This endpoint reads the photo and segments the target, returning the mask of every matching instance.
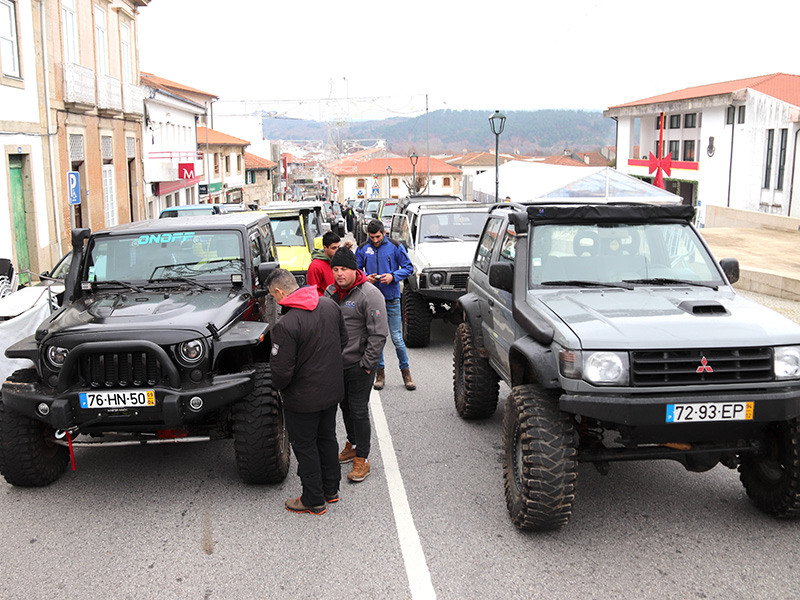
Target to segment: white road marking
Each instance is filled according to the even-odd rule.
[[[418,533],[415,527],[391,437],[379,394],[373,390],[370,403],[375,424],[375,428],[385,472],[399,540],[412,596],[415,600],[432,599],[436,598],[429,571]]]

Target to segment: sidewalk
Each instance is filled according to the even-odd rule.
[[[800,301],[800,232],[796,232],[759,228],[705,228],[698,230],[711,248],[717,260],[725,258],[737,258],[740,265],[740,280],[733,286],[738,289],[795,301]]]

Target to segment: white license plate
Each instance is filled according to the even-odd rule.
[[[79,394],[81,408],[88,409],[93,409],[97,408],[104,409],[155,406],[155,390],[111,390],[100,392],[83,392]]]
[[[666,418],[666,423],[728,421],[753,420],[754,402],[718,402],[716,403],[699,403],[671,404],[667,405]]]

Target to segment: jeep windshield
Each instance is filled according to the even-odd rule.
[[[563,285],[585,287],[603,284],[624,287],[682,285],[691,285],[715,288],[725,283],[712,259],[696,232],[687,224],[663,222],[645,223],[541,224],[531,228],[530,287]]]
[[[198,278],[207,280],[222,276],[228,278],[233,274],[244,274],[244,263],[241,237],[234,231],[207,231],[189,232],[167,232],[106,236],[94,239],[88,251],[88,269],[86,275],[88,281],[111,284],[122,282],[129,286],[131,282],[184,282]]]
[[[487,212],[466,213],[453,211],[433,214],[423,214],[420,221],[420,242],[459,240],[478,240],[488,215]]]
[[[304,236],[304,230],[301,221],[300,215],[292,215],[290,216],[270,217],[275,239],[276,246],[307,246],[307,242]]]

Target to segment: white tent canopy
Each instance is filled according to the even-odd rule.
[[[678,204],[682,201],[681,197],[609,167],[587,167],[555,165],[517,161],[510,161],[501,165],[499,171],[499,194],[501,201],[508,196],[514,202],[527,202],[546,198],[559,199],[563,202],[583,202],[590,200],[597,202],[608,202],[619,201]],[[476,199],[493,202],[495,189],[495,173],[492,169],[474,177],[473,184]]]

